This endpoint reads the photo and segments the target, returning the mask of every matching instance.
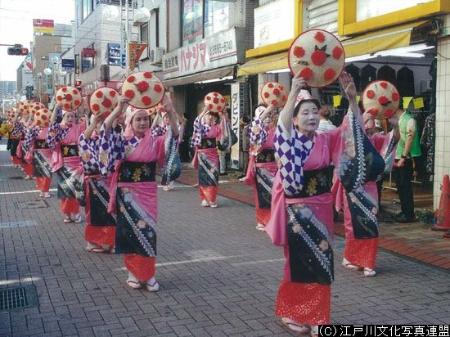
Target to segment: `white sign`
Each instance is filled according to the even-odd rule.
[[[237,136],[238,140],[231,148],[231,152],[230,156],[231,160],[231,168],[235,169],[239,169],[240,157],[240,141],[241,143],[240,136],[239,128],[240,120],[240,83],[232,83],[231,86],[231,127],[233,131]]]
[[[187,45],[163,56],[162,62],[165,79],[182,76],[237,63],[236,31],[233,27],[233,29],[210,36],[198,42]]]
[[[434,1],[434,0],[377,0],[357,0],[357,21],[361,21],[393,12],[400,10],[417,6],[421,4]]]
[[[294,38],[295,31],[294,27],[295,19],[295,0],[277,0],[266,5],[255,8],[254,13],[254,47],[257,48],[266,45]]]

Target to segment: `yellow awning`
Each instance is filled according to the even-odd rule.
[[[346,57],[351,57],[374,53],[380,51],[409,46],[411,42],[411,34],[414,28],[421,25],[426,21],[421,21],[399,26],[392,28],[370,33],[343,41]],[[280,53],[275,54],[258,58],[251,59],[243,65],[239,66],[238,73],[238,77],[250,75],[288,68],[287,54],[287,50]]]
[[[264,73],[269,71],[283,69],[288,67],[287,52],[283,52],[281,53],[275,54],[263,57],[257,58],[252,59],[247,62],[239,67],[237,75],[238,77],[257,74],[260,73]]]
[[[411,42],[411,34],[414,28],[421,25],[426,21],[421,21],[399,26],[392,28],[370,33],[354,38],[349,39],[342,42],[344,46],[346,58],[351,57],[374,53],[380,51],[409,46]]]

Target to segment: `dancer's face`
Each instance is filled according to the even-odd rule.
[[[297,116],[293,118],[294,125],[296,126],[301,133],[306,134],[311,133],[316,131],[319,125],[320,117],[319,110],[316,104],[312,102],[305,102],[301,104],[301,105]]]
[[[71,126],[75,123],[75,113],[71,111],[69,112],[65,112],[64,117],[63,115],[63,120],[64,124],[70,127]]]
[[[133,131],[136,135],[140,136],[144,134],[150,126],[150,119],[148,114],[147,111],[143,110],[138,110],[135,114],[133,118],[131,123]]]

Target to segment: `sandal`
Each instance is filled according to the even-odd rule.
[[[306,324],[304,325],[303,325],[292,320],[288,318],[283,317],[282,319],[281,317],[281,322],[291,331],[297,332],[301,335],[309,335],[311,332],[311,326]]]
[[[96,253],[102,253],[107,252],[106,250],[101,247],[94,245],[90,243],[88,243],[87,247],[86,245],[86,250],[87,252]]]
[[[364,276],[367,277],[374,277],[376,275],[376,271],[372,269],[368,268],[364,268]]]
[[[347,259],[343,258],[342,265],[345,268],[351,270],[358,270],[361,268],[357,266],[350,263]]]
[[[126,281],[128,286],[134,289],[140,289],[142,286],[140,282],[139,281],[135,281],[133,280],[129,279]]]
[[[151,292],[155,292],[159,291],[160,287],[160,286],[156,279],[154,278],[153,278],[147,282],[146,285],[147,290]],[[152,281],[154,282],[151,282]]]
[[[63,221],[65,223],[71,223],[72,221],[73,220],[69,217],[65,217]]]

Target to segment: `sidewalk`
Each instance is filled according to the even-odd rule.
[[[450,270],[450,240],[442,238],[443,232],[430,231],[431,225],[427,225],[419,222],[405,224],[401,224],[392,222],[381,222],[381,233],[379,242],[380,247],[397,254],[438,267],[445,269]],[[229,176],[221,176],[220,180],[225,182],[219,186],[219,194],[226,197],[254,206],[253,189],[231,175]],[[184,184],[193,185],[197,183],[197,174],[195,170],[185,167],[178,181]],[[386,200],[382,202],[382,206],[388,211],[396,208],[391,204],[397,196],[391,191],[384,191],[383,195]],[[344,237],[344,230],[342,221],[336,223],[335,229],[335,233],[340,236]],[[424,196],[418,196],[421,202],[419,206],[425,205]]]

